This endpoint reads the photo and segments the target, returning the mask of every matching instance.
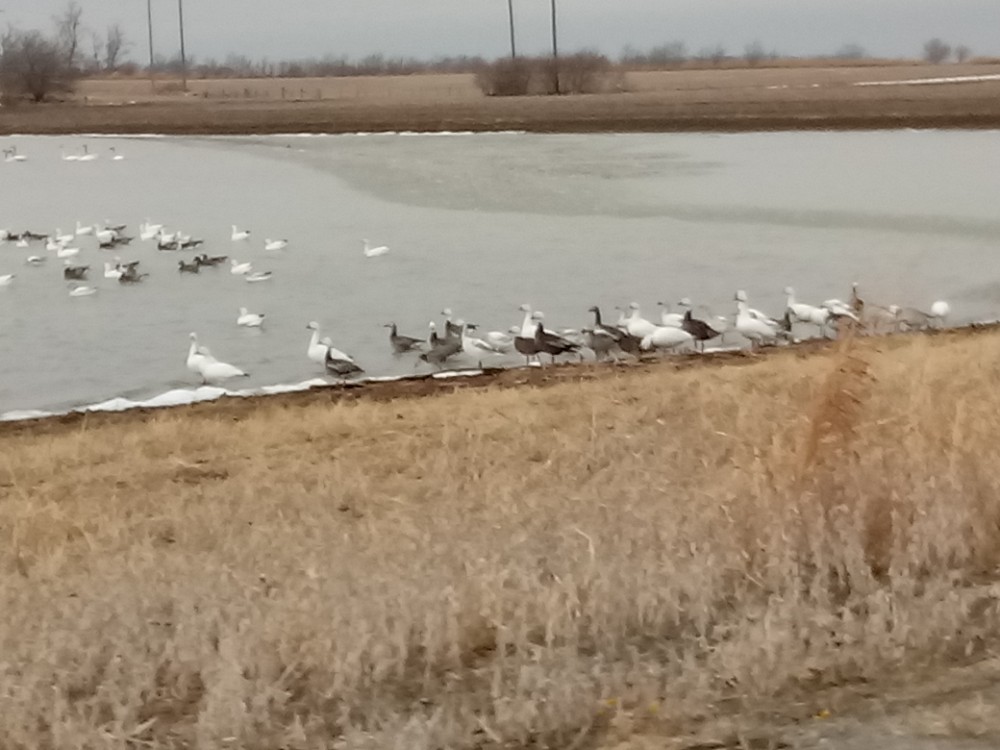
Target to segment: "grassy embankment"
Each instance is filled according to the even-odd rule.
[[[0,429],[0,745],[6,748],[151,747],[344,748],[625,747],[637,736],[659,736],[656,747],[675,747],[676,738],[758,737],[771,722],[804,720],[837,706],[836,686],[868,684],[974,658],[997,645],[996,569],[1000,559],[1000,465],[993,458],[1000,436],[1000,394],[992,385],[1000,360],[1000,334],[988,333],[866,339],[810,357],[782,351],[744,366],[602,370],[602,377],[541,388],[489,389],[394,401],[263,400],[240,411],[224,406]]]

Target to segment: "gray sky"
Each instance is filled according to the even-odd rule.
[[[675,40],[685,41],[689,53],[721,44],[731,54],[741,54],[748,42],[760,41],[766,49],[792,55],[832,53],[845,44],[856,43],[875,55],[919,57],[924,42],[937,35],[953,45],[965,44],[976,54],[1000,56],[1000,0],[558,0],[561,48],[567,51],[589,47],[616,56],[627,45],[644,49]],[[187,51],[201,59],[236,53],[254,58],[291,59],[334,54],[356,58],[370,53],[423,58],[461,54],[495,57],[508,51],[506,0],[184,0]],[[79,0],[85,25],[96,30],[118,22],[133,43],[130,57],[146,59],[146,0]],[[548,0],[514,0],[519,51],[536,54],[548,48]],[[0,22],[27,28],[51,28],[51,17],[66,7],[66,0],[0,0]],[[177,0],[152,0],[156,53],[171,56],[177,53]]]

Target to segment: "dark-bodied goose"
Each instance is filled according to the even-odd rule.
[[[394,353],[401,353],[422,348],[424,343],[422,339],[398,334],[397,324],[394,322],[383,326],[390,329],[390,333],[389,340]]]
[[[431,321],[429,325],[431,333],[429,339],[430,351],[422,353],[419,357],[420,360],[440,367],[446,359],[461,352],[463,348],[461,338],[457,338],[450,336],[440,337],[437,333],[435,322]]]
[[[706,322],[699,319],[693,318],[691,304],[686,297],[677,304],[685,310],[682,320],[681,328],[692,336],[700,347],[701,351],[704,351],[704,342],[720,336],[722,332],[714,328]]]
[[[620,349],[628,354],[638,355],[640,351],[640,339],[632,336],[623,329],[603,324],[601,312],[599,306],[593,306],[588,309],[594,316],[595,322],[592,330],[595,333],[601,332],[614,338]]]
[[[63,276],[67,280],[84,280],[86,277],[90,266],[74,266],[68,260],[64,262]]]
[[[344,354],[330,345],[327,349],[325,361],[325,367],[328,373],[341,378],[345,378],[357,374],[364,373],[363,369],[350,357]]]
[[[578,352],[579,345],[564,338],[558,335],[545,330],[544,325],[538,313],[536,313],[535,343],[540,353],[546,353],[550,355],[554,364],[555,357],[562,354]]]
[[[224,263],[228,260],[228,256],[206,256],[208,255],[203,253],[194,257],[194,261],[200,265],[205,266],[210,266],[214,267]]]
[[[178,263],[179,272],[184,273],[199,273],[200,268],[200,264],[195,261],[187,262],[180,260]]]

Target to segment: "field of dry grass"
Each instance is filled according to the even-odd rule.
[[[940,85],[856,87],[857,82],[1000,73],[1000,63],[949,65],[813,66],[629,72],[620,77],[620,92],[559,97],[484,97],[475,86],[473,76],[465,74],[296,79],[241,79],[191,80],[188,93],[181,92],[176,81],[158,81],[155,94],[146,79],[106,79],[82,81],[76,99],[66,103],[6,108],[0,123],[0,133],[149,132],[176,133],[244,133],[427,130],[637,131],[935,127],[1000,127],[1000,81]]]
[[[1000,363],[1000,333],[856,339],[807,357],[791,350],[751,359],[744,367],[602,368],[600,377],[533,387],[474,390],[395,400],[264,399],[237,411],[225,405],[0,428],[0,746],[7,748],[544,748],[649,748],[769,746],[785,727],[848,714],[857,695],[875,696],[949,665],[974,663],[996,650],[1000,621],[1000,465],[992,460],[1000,439],[1000,395],[991,386]],[[973,704],[948,726],[968,734],[996,733],[1000,722]]]

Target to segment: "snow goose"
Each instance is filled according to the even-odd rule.
[[[73,257],[78,255],[81,250],[77,247],[61,246],[56,252],[56,256],[61,259]]]
[[[786,297],[786,309],[792,322],[815,325],[825,336],[825,329],[830,317],[830,310],[796,301],[794,289],[789,286],[784,289]]]
[[[125,157],[122,155],[117,153],[116,147],[113,146],[109,148],[110,153],[111,151],[113,161],[122,161]]]
[[[13,281],[16,277],[16,274],[10,273],[12,274],[4,274],[0,275],[0,286],[9,286]]]
[[[352,358],[346,355],[341,356],[343,353],[333,347],[327,348],[326,358],[324,364],[328,373],[340,378],[346,378],[354,375],[363,373],[364,371]]]
[[[640,348],[645,351],[656,349],[672,350],[685,345],[693,344],[694,340],[693,336],[682,328],[673,326],[664,325],[658,326],[641,339]]]
[[[249,283],[254,283],[267,281],[272,278],[272,271],[260,271],[258,272],[252,272],[245,275],[245,281]]]
[[[325,365],[328,359],[328,354],[332,352],[333,359],[354,362],[353,358],[340,350],[332,346],[332,342],[327,338],[320,340],[320,328],[318,322],[312,321],[306,325],[307,330],[311,330],[312,334],[307,349],[307,357],[316,363]]]
[[[694,318],[692,312],[692,306],[689,298],[683,298],[678,304],[684,311],[681,328],[689,333],[700,346],[700,350],[704,351],[704,343],[722,335],[722,331],[712,327],[710,324],[703,320]]]
[[[430,350],[419,354],[419,360],[427,363],[436,365],[440,368],[447,359],[463,351],[462,341],[459,337],[449,336],[442,337],[438,336],[435,324],[432,320],[429,324],[430,333],[429,338]]]
[[[15,246],[19,248],[27,248],[30,246],[29,242],[26,238],[22,237],[22,238],[16,241]]]
[[[90,266],[73,266],[70,260],[65,260],[64,263],[63,275],[65,280],[81,280],[85,279]]]
[[[265,316],[264,314],[250,313],[246,307],[239,307],[239,315],[236,320],[238,326],[249,327],[261,327],[263,323]]]
[[[55,233],[54,238],[57,243],[61,245],[66,245],[71,242],[75,239],[75,234],[65,234],[61,233],[61,229],[57,228]]]
[[[85,226],[77,219],[75,232],[76,236],[93,235],[95,232],[95,225],[89,225]]]
[[[628,334],[640,340],[643,339],[656,331],[657,326],[648,320],[641,317],[640,309],[638,303],[633,302],[628,305],[624,323],[624,328]]]
[[[88,144],[83,144],[83,154],[79,155],[77,161],[84,162],[88,162],[96,160],[98,158],[98,154],[89,152]]]
[[[79,155],[75,154],[69,154],[65,153],[65,148],[62,146],[60,146],[60,156],[61,160],[66,161],[79,161]]]
[[[274,240],[270,239],[265,239],[265,245],[264,247],[265,251],[279,251],[285,249],[288,244],[288,239],[282,239]]]
[[[391,347],[394,353],[398,354],[413,350],[422,348],[424,340],[413,337],[398,334],[397,324],[394,322],[382,326],[390,329],[389,339]]]
[[[47,260],[45,256],[31,255],[26,258],[26,262],[28,265],[37,266],[44,264]]]
[[[149,241],[158,237],[163,229],[163,224],[151,224],[145,223],[140,225],[139,230],[140,241]]]
[[[234,241],[241,241],[249,239],[251,233],[250,230],[239,230],[236,225],[232,225],[231,240]]]
[[[514,341],[513,337],[508,333],[500,331],[489,331],[483,335],[483,340],[487,342],[497,353],[508,353],[513,349]]]
[[[657,305],[661,307],[661,325],[664,326],[680,328],[683,322],[684,314],[671,312],[668,305],[663,302],[657,302]]]
[[[553,365],[555,361],[555,357],[564,354],[576,353],[580,348],[578,344],[550,331],[546,330],[543,323],[543,314],[536,310],[531,317],[535,324],[534,340],[539,353],[546,353],[550,355]]]
[[[249,274],[252,270],[252,262],[245,262],[241,263],[235,259],[231,259],[230,262],[231,266],[230,270],[231,274],[238,275],[244,275]]]
[[[593,335],[598,335],[602,333],[612,337],[623,351],[628,353],[635,354],[639,354],[639,348],[640,340],[627,333],[623,328],[610,326],[603,324],[601,312],[599,306],[592,306],[587,310],[594,315],[594,324],[591,330]]]
[[[96,287],[81,284],[70,285],[69,297],[79,297],[94,295],[97,291]]]
[[[479,356],[485,353],[496,354],[501,354],[489,343],[481,338],[468,335],[470,330],[476,330],[477,326],[474,324],[467,324],[462,326],[461,340],[463,352],[467,355],[474,356]]]
[[[446,308],[440,313],[445,316],[445,332],[447,337],[461,338],[463,331],[463,324],[453,319],[453,314],[451,308]]]
[[[949,303],[943,300],[938,300],[932,304],[930,311],[930,315],[935,321],[937,326],[944,326],[951,311]]]
[[[4,150],[5,161],[11,163],[23,162],[27,160],[27,156],[17,153],[17,146],[12,147]]]
[[[186,361],[186,366],[189,371],[196,374],[200,374],[199,366],[202,360],[206,357],[210,357],[211,353],[208,347],[199,346],[196,332],[191,332],[189,335],[191,341]]]
[[[104,262],[104,278],[115,280],[119,280],[123,274],[123,270],[119,267],[108,262]]]
[[[375,257],[383,255],[389,252],[389,246],[384,246],[372,247],[370,244],[368,239],[362,239],[363,247],[363,253],[365,257]]]
[[[764,345],[776,343],[779,336],[779,328],[778,324],[757,311],[758,315],[752,314],[746,300],[745,292],[739,291],[735,297],[737,309],[735,328],[739,333],[750,341],[753,349]]]
[[[100,246],[104,246],[113,245],[119,237],[118,231],[110,228],[97,228],[91,227],[92,231]]]

